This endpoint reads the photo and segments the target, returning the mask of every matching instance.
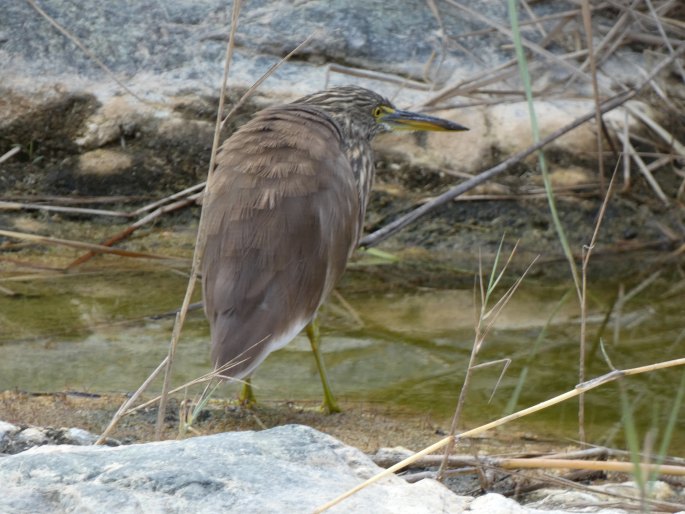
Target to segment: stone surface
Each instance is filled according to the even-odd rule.
[[[531,493],[528,497],[530,503],[528,507],[535,509],[544,509],[550,512],[554,509],[564,509],[563,512],[600,512],[604,514],[628,514],[631,510],[615,507],[617,498],[632,498],[639,501],[641,494],[640,489],[635,482],[611,483],[597,485],[592,485],[582,490],[572,490],[557,488],[545,488]],[[685,511],[685,505],[682,500],[666,482],[654,481],[646,484],[645,490],[650,499],[669,503],[673,506],[682,505],[681,513]]]
[[[184,512],[208,513],[225,512],[258,513],[309,512],[377,473],[381,470],[363,453],[311,428],[294,424],[260,432],[227,433],[178,441],[169,441],[111,448],[99,447],[42,446],[0,460],[0,481],[3,485],[3,493],[0,497],[0,513],[51,512],[142,512],[151,513]],[[396,477],[390,477],[350,498],[329,512],[422,513],[459,513],[467,502],[435,481],[424,481],[411,485]]]
[[[114,512],[118,513],[225,512],[258,513],[310,512],[383,470],[362,452],[312,428],[300,425],[288,425],[259,432],[233,432],[182,440],[113,447],[73,446],[68,444],[90,445],[97,437],[84,430],[23,427],[0,421],[0,449],[4,451],[9,440],[34,448],[0,459],[0,511],[4,514],[25,514],[39,512]],[[582,491],[542,489],[528,495],[526,506],[493,492],[476,498],[456,495],[435,480],[427,479],[411,484],[396,476],[390,476],[350,497],[331,509],[331,513],[431,513],[458,514],[466,511],[472,514],[568,514],[580,512],[603,514],[628,514],[626,510],[613,507],[613,498],[602,492],[639,498],[639,491],[632,482],[594,486]],[[373,459],[388,465],[413,453],[404,447],[380,449]],[[655,499],[677,504],[679,500],[675,492],[664,482],[655,482],[648,487]]]
[[[79,166],[81,173],[99,176],[115,174],[128,169],[132,162],[132,157],[116,150],[104,149],[97,149],[86,153],[79,155]]]
[[[60,0],[52,0],[41,4],[47,15],[81,42],[87,53],[62,34],[26,2],[9,3],[0,20],[0,54],[5,102],[0,99],[0,154],[9,143],[30,147],[32,155],[38,142],[44,155],[52,152],[72,154],[138,138],[144,143],[128,151],[140,153],[119,174],[139,177],[151,175],[166,165],[184,170],[208,151],[213,125],[213,105],[200,117],[197,108],[205,99],[218,97],[231,7],[220,0],[187,0],[123,2],[115,9],[96,0],[85,0],[77,5]],[[427,1],[411,0],[401,5],[383,0],[313,0],[299,3],[295,10],[287,0],[245,2],[241,11],[230,78],[231,88],[246,89],[290,50],[314,33],[312,41],[292,60],[284,65],[260,87],[253,106],[289,100],[331,85],[356,83],[386,94],[401,107],[434,102],[443,88],[467,80],[483,70],[495,68],[512,57],[511,49],[499,43],[496,33],[481,32],[489,23],[508,24],[505,4],[491,0],[470,1],[466,10],[443,2],[434,13]],[[526,103],[509,101],[493,106],[480,105],[436,112],[470,127],[467,134],[395,135],[378,147],[384,152],[420,167],[472,174],[494,163],[494,149],[507,155],[532,144]],[[581,97],[588,83],[579,80],[577,90],[567,92],[568,99],[538,103],[537,112],[543,134],[592,109],[591,99]],[[569,152],[594,151],[594,129],[590,123],[559,140],[556,145]],[[535,79],[547,89],[569,77],[569,68],[549,65],[536,72]],[[166,155],[178,146],[166,136],[171,127],[179,132],[189,163],[179,157],[162,160],[144,154],[149,148]],[[94,194],[81,179],[67,176],[71,163],[57,181],[76,191]],[[540,17],[569,7],[560,2],[544,2],[534,7]],[[383,81],[340,70],[340,66],[386,74]],[[500,85],[505,88],[519,88],[516,78],[508,78]],[[108,181],[106,189],[122,189],[127,182]],[[542,38],[533,30],[525,35],[533,43]],[[192,123],[209,123],[201,130],[191,131]],[[622,80],[617,72],[610,78]]]
[[[20,431],[20,427],[4,421],[0,421],[0,453],[4,453],[3,449],[14,436]]]
[[[83,446],[92,445],[99,437],[83,429],[75,428],[56,428],[48,427],[18,426],[5,422],[0,421],[0,455],[16,454],[37,446],[50,445],[72,445]],[[107,445],[117,446],[119,442],[108,438]]]
[[[399,4],[382,0],[316,0],[299,3],[295,10],[288,0],[269,1],[260,0],[243,3],[239,20],[234,77],[244,78],[266,70],[274,60],[290,51],[313,33],[314,39],[300,55],[299,60],[311,60],[316,64],[329,62],[405,75],[418,79],[431,76],[439,80],[450,77],[463,62],[475,60],[467,53],[448,51],[444,37],[483,28],[483,23],[469,18],[452,6],[442,5],[439,21],[425,1],[413,0]],[[170,81],[185,80],[215,88],[221,75],[231,8],[230,3],[219,0],[172,0],[161,4],[153,0],[120,3],[116,9],[95,0],[84,0],[76,6],[66,1],[53,0],[40,4],[46,13],[78,39],[113,72],[143,81],[159,74]],[[24,75],[68,75],[89,79],[103,76],[103,72],[96,62],[58,32],[27,3],[16,2],[6,6],[0,29],[3,44],[0,48],[0,57],[13,68],[25,66]],[[483,47],[486,36],[473,36],[460,43],[465,51],[479,51],[477,62],[495,65],[507,58],[507,53],[493,45]],[[506,19],[506,7],[500,3],[486,0],[478,0],[470,4],[495,18]],[[309,67],[300,62],[279,71],[276,80],[300,72],[300,87]]]

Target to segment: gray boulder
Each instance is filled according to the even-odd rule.
[[[51,443],[0,459],[0,514],[89,512],[134,513],[154,514],[159,513],[309,513],[382,470],[360,451],[309,427],[298,425],[289,425],[258,432],[233,432],[182,440],[114,447],[53,445],[52,429],[32,427],[23,429],[0,421],[0,439],[27,439],[36,444]],[[627,514],[627,510],[616,508],[607,497],[589,490],[580,492],[553,490],[538,491],[525,506],[493,492],[476,498],[456,495],[436,481],[427,478],[412,485],[393,475],[359,492],[326,512],[335,513],[413,513],[530,514],[570,514],[580,509],[598,514]],[[595,489],[638,497],[634,484],[610,484]],[[656,483],[657,499],[674,502],[675,494],[666,484]],[[59,429],[82,445],[92,439],[92,435],[82,431]]]
[[[45,445],[70,445],[85,446],[93,444],[98,438],[98,436],[80,428],[63,428],[24,426],[17,426],[0,420],[0,456],[19,453],[33,447]],[[109,438],[105,441],[108,446],[116,446],[121,444],[117,441]]]
[[[0,459],[0,481],[3,485],[0,497],[0,513],[62,512],[163,513],[180,512],[209,513],[225,512],[260,513],[309,512],[382,470],[363,453],[309,427],[289,425],[260,432],[234,432],[182,440],[114,447],[42,446]],[[436,481],[425,480],[413,485],[393,476],[365,489],[334,508],[330,512],[418,513],[461,512],[468,500],[455,495]]]

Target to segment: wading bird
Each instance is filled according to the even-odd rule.
[[[248,378],[270,353],[286,345],[306,326],[324,389],[324,410],[335,413],[339,409],[331,392],[318,346],[318,331],[314,321],[317,311],[338,281],[361,236],[368,196],[375,174],[371,140],[379,133],[402,130],[435,131],[461,131],[467,128],[450,121],[396,109],[389,100],[367,89],[349,86],[335,88],[309,95],[291,103],[262,110],[224,142],[217,156],[217,163],[206,197],[205,216],[207,235],[202,268],[204,304],[211,331],[213,364],[225,377]],[[253,401],[248,380],[242,394],[242,401]]]

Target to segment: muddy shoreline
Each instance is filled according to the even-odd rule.
[[[439,282],[444,278],[440,270],[451,269],[472,273],[478,269],[478,252],[488,259],[492,257],[503,240],[505,249],[518,243],[514,269],[520,272],[537,256],[542,263],[532,270],[533,274],[559,279],[569,276],[567,268],[555,264],[565,260],[551,219],[548,202],[540,192],[528,193],[539,180],[534,169],[528,168],[519,174],[510,174],[423,217],[382,243],[380,249],[396,254],[419,275],[430,283],[435,275]],[[637,266],[646,275],[681,244],[677,231],[679,220],[678,210],[664,206],[645,189],[637,186],[628,193],[613,192],[602,222],[590,272],[592,278],[616,278],[632,275]],[[3,195],[4,200],[13,202],[64,205],[78,200],[78,207],[130,211],[153,200],[198,183],[186,177],[173,179],[174,189],[155,175],[122,177],[126,187],[109,186],[103,190],[101,180],[89,180],[94,187],[74,190],[69,186],[49,185],[44,181],[46,170],[18,163],[3,172],[6,181],[12,184]],[[455,184],[455,178],[439,171],[395,166],[380,162],[375,188],[371,195],[365,228],[366,233],[371,233]],[[579,258],[583,247],[591,240],[602,200],[596,184],[581,184],[583,190],[557,196],[556,205],[573,251]],[[108,226],[110,235],[122,230],[135,219],[92,217],[82,215],[18,210],[0,213],[0,224],[7,230],[22,231],[22,227],[33,225],[44,235],[61,236],[60,220],[73,225],[84,220],[83,235],[98,231],[106,240]],[[191,206],[182,211],[168,214],[142,229],[142,233],[172,229],[185,225],[192,231],[199,216],[199,207]],[[505,194],[487,193],[496,186],[514,192]],[[12,249],[10,240],[0,237],[3,250]],[[113,201],[102,204],[98,196],[105,192]],[[119,203],[125,195],[132,195],[130,201]],[[79,201],[79,197],[93,197],[91,202]],[[75,238],[76,231],[68,229]]]

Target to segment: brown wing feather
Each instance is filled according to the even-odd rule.
[[[208,230],[203,263],[203,288],[205,308],[212,332],[212,360],[217,367],[233,360],[241,361],[224,374],[239,378],[247,375],[272,351],[288,343],[311,319],[340,276],[359,236],[359,201],[352,171],[341,146],[341,137],[336,125],[323,113],[307,106],[289,105],[262,111],[224,143],[219,153],[205,213]]]

